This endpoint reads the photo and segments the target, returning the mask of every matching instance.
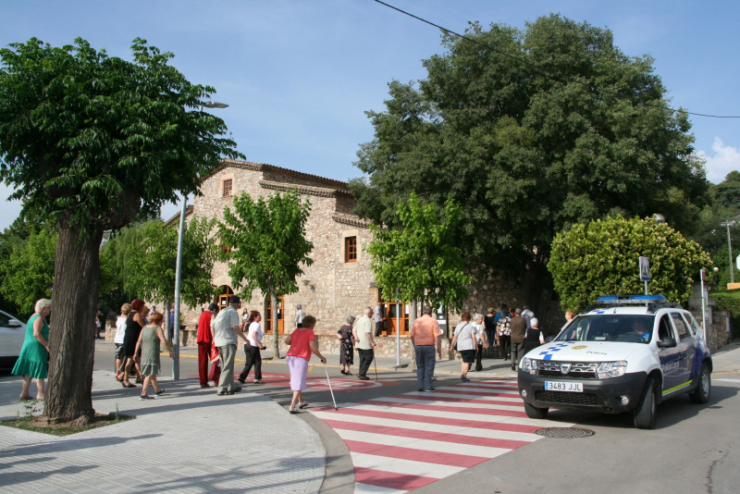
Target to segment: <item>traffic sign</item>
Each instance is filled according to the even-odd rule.
[[[650,262],[648,257],[640,256],[639,259],[639,272],[641,281],[650,281]]]

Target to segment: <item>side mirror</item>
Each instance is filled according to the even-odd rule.
[[[661,348],[672,348],[677,346],[677,341],[673,338],[668,337],[658,341],[658,347]]]

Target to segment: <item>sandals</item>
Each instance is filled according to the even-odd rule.
[[[298,408],[303,409],[307,408],[309,405],[309,403],[305,401],[304,402],[298,403]]]
[[[165,389],[160,389],[160,391],[156,391],[155,394],[155,395],[159,396],[165,393]]]
[[[136,388],[136,386],[127,381],[122,381],[124,382],[121,382],[123,388]]]
[[[139,398],[142,401],[150,400],[154,399],[154,398],[148,395],[140,395]]]
[[[255,379],[254,384],[264,384],[264,382],[260,379]]]
[[[217,396],[232,395],[234,394],[234,391],[219,391],[217,394]]]
[[[299,413],[299,412],[298,408],[294,407],[289,407],[289,411],[291,414],[295,414]]]

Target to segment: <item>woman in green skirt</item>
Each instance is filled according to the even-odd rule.
[[[35,312],[28,321],[24,342],[18,359],[11,374],[22,376],[23,380],[20,400],[28,400],[32,399],[29,392],[32,377],[36,380],[37,388],[37,394],[36,399],[40,401],[44,400],[45,380],[48,376],[49,341],[49,328],[47,319],[51,311],[51,299],[39,299],[35,305]]]

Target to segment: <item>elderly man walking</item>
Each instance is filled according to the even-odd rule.
[[[423,309],[423,315],[414,322],[410,332],[410,337],[414,345],[417,369],[417,377],[418,391],[434,391],[432,384],[432,378],[434,371],[436,361],[434,351],[436,346],[437,354],[441,359],[441,339],[442,331],[437,321],[431,316],[432,312],[432,308],[426,305]]]
[[[241,306],[241,302],[239,296],[232,296],[229,300],[229,306],[220,311],[216,317],[212,325],[213,333],[213,344],[217,347],[220,358],[222,371],[219,378],[217,395],[231,395],[241,390],[241,387],[235,386],[234,381],[234,362],[238,340],[238,338],[242,338],[249,347],[248,339],[241,329],[241,321],[237,311]]]
[[[374,353],[373,349],[376,345],[373,339],[373,327],[371,318],[373,311],[371,307],[366,307],[363,316],[358,319],[353,330],[353,334],[357,343],[358,352],[360,357],[358,378],[361,380],[369,380],[366,374],[374,358]]]
[[[515,371],[517,370],[521,359],[524,354],[524,339],[527,328],[527,322],[521,315],[521,308],[516,308],[514,316],[511,319],[510,325],[511,349],[511,369]]]

